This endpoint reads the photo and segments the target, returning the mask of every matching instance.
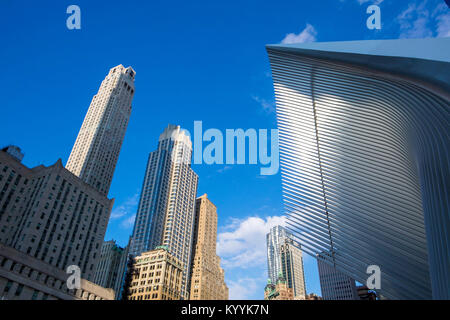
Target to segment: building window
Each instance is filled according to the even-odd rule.
[[[22,293],[24,285],[22,284],[20,284],[17,288],[15,294],[15,296],[20,296],[21,292]]]
[[[3,293],[4,291],[4,294],[8,293],[13,283],[12,281],[8,280],[8,281],[5,287]]]
[[[39,292],[38,290],[34,290],[33,294],[31,298],[31,300],[36,300]]]

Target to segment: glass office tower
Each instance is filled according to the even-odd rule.
[[[193,236],[194,211],[198,180],[198,176],[191,168],[192,145],[189,135],[178,126],[169,125],[160,136],[157,150],[150,153],[147,166],[131,241],[130,254],[137,256],[144,252],[152,250],[159,246],[164,245],[170,253],[183,263],[183,276],[181,288],[181,295],[184,300],[188,297],[189,291],[187,287],[188,283]]]

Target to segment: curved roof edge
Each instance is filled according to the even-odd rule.
[[[445,91],[450,93],[450,38],[428,38],[424,39],[373,40],[357,41],[329,42],[320,42],[293,44],[286,44],[266,45],[268,51],[272,50],[291,53],[309,57],[345,63],[395,75],[411,77],[439,87]]]

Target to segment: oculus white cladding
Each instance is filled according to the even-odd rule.
[[[396,40],[280,45],[267,46],[272,72],[276,100],[283,192],[289,229],[301,243],[304,251],[314,256],[324,251],[331,253],[328,263],[349,276],[364,284],[369,276],[366,272],[368,265],[378,265],[381,269],[381,294],[388,299],[450,299],[450,229],[448,192],[450,183],[449,164],[450,39],[425,39],[421,40]]]

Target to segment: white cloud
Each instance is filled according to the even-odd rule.
[[[266,264],[266,235],[274,225],[285,225],[285,217],[279,216],[268,217],[264,219],[255,216],[241,220],[233,219],[230,226],[225,226],[224,231],[218,234],[217,252],[222,259],[223,266],[227,269],[236,268],[241,268],[245,269]]]
[[[268,113],[272,113],[275,112],[276,108],[275,107],[275,103],[261,98],[257,96],[252,96],[252,99],[258,103],[263,109],[265,111]]]
[[[247,278],[240,278],[236,281],[228,281],[227,285],[229,288],[229,300],[244,300],[255,299],[255,293],[259,293],[261,296],[260,288],[262,283],[265,283],[265,277],[254,278],[250,278],[246,277]]]
[[[137,193],[132,196],[128,198],[121,204],[119,206],[112,210],[110,220],[120,220],[120,227],[127,229],[133,227],[135,219],[138,204],[139,200],[139,193]]]
[[[446,37],[450,36],[450,14],[448,8],[444,3],[440,3],[431,13],[428,5],[428,0],[422,0],[409,3],[408,7],[401,12],[397,17],[397,22],[400,28],[399,38],[415,38],[440,37]]]
[[[450,37],[450,10],[446,5],[442,3],[440,6],[438,6],[435,12],[436,18],[436,23],[437,27],[436,31],[437,33],[437,37]]]
[[[133,227],[134,225],[136,214],[132,214],[132,215],[126,218],[121,222],[121,226],[126,229]]]
[[[243,220],[241,219],[236,218],[232,217],[230,217],[227,219],[228,223],[226,225],[222,226],[220,226],[219,233],[236,229],[240,225]]]
[[[112,210],[111,214],[110,219],[116,219],[121,218],[129,214],[130,213],[134,213],[135,210],[139,200],[139,195],[137,192],[136,194],[128,198],[120,205],[114,209]]]
[[[218,172],[216,173],[222,173],[224,172],[232,169],[232,166],[224,166],[216,171]]]
[[[426,7],[427,0],[425,0],[420,3],[409,3],[408,7],[404,10],[398,15],[397,20],[400,26],[400,38],[420,38],[431,37],[433,33],[429,26],[429,20],[430,16],[429,12]]]
[[[283,40],[281,42],[282,44],[303,43],[308,42],[312,42],[316,41],[317,32],[313,26],[309,24],[307,24],[305,28],[298,34],[292,33],[287,34]]]
[[[377,5],[381,4],[384,0],[357,0],[360,5],[364,4],[370,1],[371,6],[372,4]]]

